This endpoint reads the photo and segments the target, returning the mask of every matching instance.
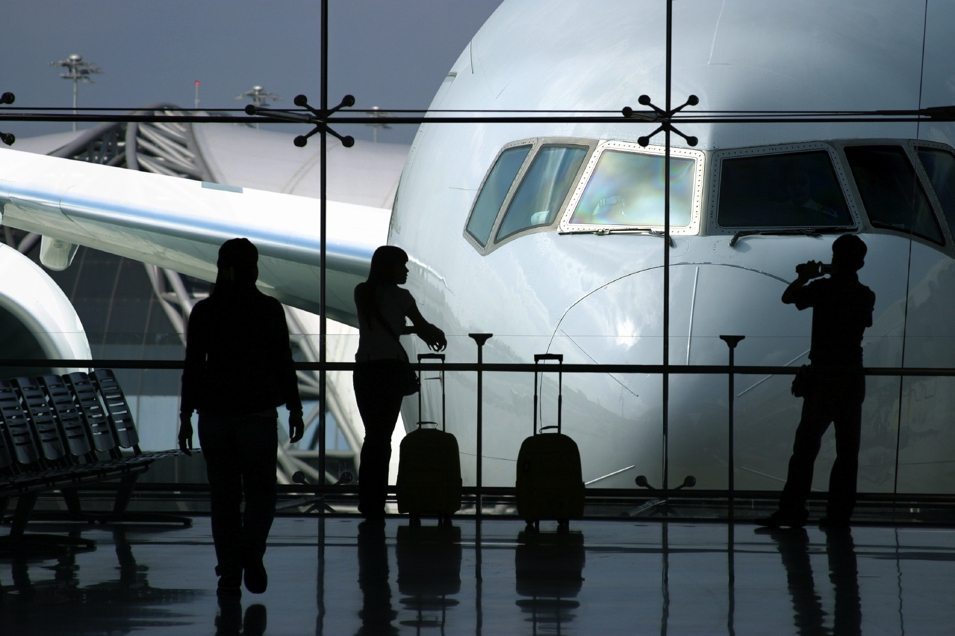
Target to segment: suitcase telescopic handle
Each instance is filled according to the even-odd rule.
[[[446,431],[446,402],[444,380],[444,367],[445,355],[440,353],[418,353],[417,358],[419,364],[425,360],[435,360],[441,363],[440,375],[439,378],[441,386],[441,416],[442,420],[441,429]],[[437,429],[437,423],[430,421],[421,421],[422,411],[422,403],[423,385],[418,392],[418,416],[419,420],[418,425],[420,429],[423,424],[434,424]],[[423,375],[419,368],[419,383]]]
[[[538,367],[542,361],[556,361],[558,364],[558,393],[557,422],[556,427],[551,426],[547,427],[541,427],[541,432],[546,428],[556,428],[558,433],[561,433],[562,417],[562,373],[563,354],[551,353],[534,354],[535,369],[534,372],[534,397],[533,412],[532,433],[536,435],[537,431],[538,403],[538,374],[543,372]]]

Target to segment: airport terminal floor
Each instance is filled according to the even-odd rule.
[[[280,516],[273,527],[266,559],[270,585],[263,595],[244,593],[240,601],[220,604],[215,593],[214,557],[208,516],[194,516],[192,526],[29,524],[29,533],[50,532],[94,541],[94,547],[45,553],[22,549],[0,556],[0,634],[39,634],[263,634],[286,635],[403,634],[667,634],[671,635],[748,634],[951,634],[955,623],[955,528],[868,524],[828,533],[811,524],[803,530],[759,531],[750,523],[637,520],[585,520],[572,522],[570,534],[560,535],[545,521],[538,534],[525,534],[523,521],[512,518],[456,518],[452,529],[438,529],[431,520],[414,529],[405,517],[388,517],[383,528],[364,528],[355,516]]]

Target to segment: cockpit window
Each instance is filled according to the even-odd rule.
[[[589,149],[585,146],[545,145],[538,151],[510,203],[497,233],[497,240],[501,240],[525,229],[552,224],[571,186],[575,181],[580,167]]]
[[[528,144],[505,149],[500,155],[487,176],[475,203],[466,227],[467,233],[484,247],[487,243],[496,218],[513,182],[532,146]]]
[[[944,242],[930,203],[902,146],[849,146],[844,149],[862,200],[873,226],[892,229],[913,234],[939,244]]]
[[[661,227],[665,226],[664,211],[664,157],[659,154],[606,149],[601,154],[583,192],[580,196],[568,221],[569,229],[592,229],[596,226],[611,227]],[[670,223],[674,226],[688,226],[691,221],[694,200],[696,169],[696,161],[689,158],[672,156],[670,162]]]
[[[828,152],[824,150],[730,158],[723,159],[720,181],[718,223],[725,228],[792,228],[850,226],[854,224]]]
[[[918,148],[918,155],[940,202],[945,216],[951,229],[955,232],[955,155],[947,151],[931,148]]]

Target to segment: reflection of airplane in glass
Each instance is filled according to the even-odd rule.
[[[372,248],[386,239],[412,254],[410,286],[423,309],[453,337],[448,360],[473,361],[469,331],[493,332],[484,360],[529,363],[534,352],[559,351],[568,363],[653,364],[661,362],[663,249],[670,250],[670,361],[673,365],[726,363],[722,334],[743,334],[737,364],[802,365],[808,347],[809,317],[778,301],[798,262],[828,259],[833,235],[859,231],[870,248],[862,278],[877,294],[875,323],[864,340],[867,366],[955,367],[955,269],[955,125],[941,120],[840,122],[835,115],[825,121],[730,124],[687,121],[679,125],[700,139],[693,149],[676,136],[671,163],[672,243],[661,240],[664,148],[636,143],[653,123],[423,124],[411,150],[390,220],[382,209],[332,200],[329,205],[328,317],[354,324],[350,289],[362,277]],[[955,7],[930,3],[924,11],[886,1],[717,3],[704,0],[674,2],[673,99],[696,93],[701,104],[686,111],[750,113],[808,111],[849,114],[878,109],[911,111],[955,103],[951,66]],[[67,264],[72,244],[86,244],[211,280],[219,242],[244,234],[260,245],[262,288],[288,304],[317,311],[318,257],[317,204],[313,199],[135,173],[0,150],[0,196],[4,224],[47,234],[46,262]],[[621,110],[643,94],[664,103],[665,2],[608,1],[592,5],[505,2],[480,30],[452,68],[432,103],[431,110]],[[862,492],[944,492],[952,482],[955,433],[948,421],[955,392],[947,378],[879,378],[869,378],[860,479]],[[580,445],[586,481],[598,486],[631,486],[638,471],[661,484],[661,378],[650,374],[571,374],[565,383],[564,426]],[[675,373],[669,380],[669,477],[694,474],[701,489],[726,488],[726,378]],[[736,488],[777,488],[781,483],[800,403],[788,394],[789,377],[744,376],[736,383]],[[513,484],[513,461],[530,416],[530,380],[502,372],[485,378],[484,474],[498,484]],[[461,441],[465,471],[474,467],[474,375],[454,374],[449,379],[449,422]],[[788,201],[796,177],[815,203],[808,207]]]

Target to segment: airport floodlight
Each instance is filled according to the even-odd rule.
[[[61,78],[71,80],[72,84],[72,107],[74,116],[77,112],[78,90],[78,84],[81,82],[93,82],[91,75],[98,74],[102,72],[100,68],[94,64],[87,62],[80,54],[72,53],[67,58],[51,62],[50,66],[58,66],[66,69],[60,76]],[[77,131],[75,120],[73,123],[73,132]]]
[[[262,85],[254,85],[251,89],[235,97],[236,100],[251,100],[253,106],[257,108],[268,107],[271,103],[280,99],[278,95],[268,92]],[[258,128],[258,123],[253,126]]]
[[[378,134],[380,129],[390,129],[391,127],[389,124],[377,121],[371,124],[373,137],[373,143],[378,143]],[[368,114],[373,120],[378,120],[389,115],[387,112],[380,110],[379,106],[373,106]]]
[[[255,106],[268,106],[270,103],[280,99],[278,95],[268,92],[262,85],[254,85],[251,89],[237,96],[235,99],[239,100],[250,99]]]

